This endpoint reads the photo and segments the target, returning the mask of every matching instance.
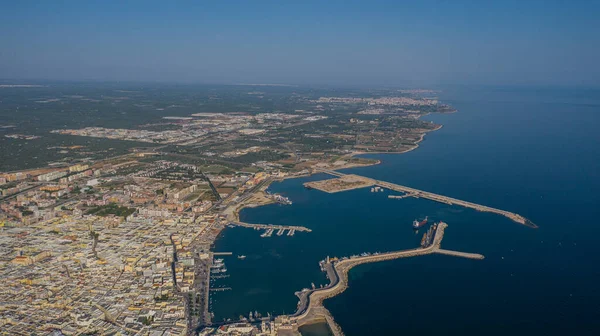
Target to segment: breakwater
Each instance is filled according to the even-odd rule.
[[[355,257],[345,258],[332,261],[328,258],[320,264],[322,269],[330,280],[330,284],[325,287],[310,290],[309,288],[295,294],[299,297],[298,307],[296,312],[289,316],[292,321],[296,322],[298,326],[311,323],[316,320],[323,319],[327,321],[335,335],[343,335],[339,326],[333,320],[333,318],[329,312],[323,305],[323,301],[340,294],[348,288],[348,273],[354,267],[363,264],[403,258],[412,257],[436,253],[478,260],[484,259],[483,255],[472,253],[468,253],[441,249],[441,244],[447,224],[440,221],[435,232],[431,244],[427,246],[413,249],[383,253],[363,255]]]
[[[404,193],[401,197],[397,197],[395,198],[411,197],[428,199],[434,201],[451,205],[457,205],[474,209],[478,211],[494,213],[507,217],[517,223],[533,228],[538,228],[538,226],[528,219],[518,214],[511,212],[478,204],[453,198],[400,185],[384,181],[376,180],[360,176],[364,179],[368,179],[372,181],[371,184],[392,190]],[[318,171],[338,177],[349,176],[338,171],[331,170],[319,169]]]

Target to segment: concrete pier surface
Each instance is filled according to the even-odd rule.
[[[537,228],[539,227],[528,219],[518,214],[507,211],[486,206],[445,196],[408,187],[392,183],[363,177],[365,179],[371,180],[373,185],[404,193],[405,194],[395,198],[413,197],[429,199],[434,201],[451,205],[457,205],[474,209],[478,211],[495,213],[506,217],[517,223],[533,228]],[[342,178],[347,175],[338,171],[319,169],[318,171]],[[353,177],[358,175],[352,174]]]
[[[215,256],[231,256],[232,254],[232,252],[213,252],[212,255]]]
[[[460,257],[464,258],[481,260],[484,259],[484,256],[480,254],[470,253],[442,249],[438,249],[433,252],[435,253],[447,255]]]
[[[342,293],[348,286],[348,273],[352,268],[361,264],[418,256],[436,253],[479,260],[484,259],[484,255],[446,250],[440,248],[443,237],[447,224],[441,221],[438,226],[431,244],[429,246],[414,249],[375,254],[351,258],[346,258],[333,262],[323,262],[322,267],[323,271],[326,272],[331,283],[325,287],[316,289],[306,289],[295,294],[299,297],[298,310],[289,318],[299,326],[311,323],[319,319],[325,319],[329,324],[331,329],[335,335],[343,335],[340,327],[333,320],[333,318],[329,312],[323,305],[323,301]]]
[[[311,232],[312,230],[308,228],[301,226],[295,226],[264,224],[254,224],[237,221],[230,221],[229,224],[232,225],[245,227],[249,228],[262,229],[285,230],[291,230],[305,232]]]

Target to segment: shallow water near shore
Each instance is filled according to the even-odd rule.
[[[330,329],[327,323],[325,322],[320,322],[318,323],[317,323],[305,325],[299,328],[300,333],[304,336],[333,336],[333,334]]]
[[[217,280],[214,284],[232,287],[231,291],[213,293],[211,297],[215,321],[255,312],[277,314],[294,312],[298,301],[294,294],[297,290],[328,283],[317,262],[328,256],[347,256],[363,252],[390,251],[417,247],[422,233],[415,235],[410,226],[413,219],[428,215],[431,221],[443,220],[449,224],[442,244],[443,248],[484,254],[486,259],[481,261],[434,255],[403,259],[359,266],[350,272],[349,290],[324,302],[347,335],[388,334],[478,334],[557,335],[570,330],[589,335],[600,332],[600,292],[595,285],[600,279],[597,267],[600,257],[596,249],[600,230],[595,222],[599,215],[600,193],[600,137],[594,127],[600,124],[600,92],[490,89],[462,90],[444,92],[440,99],[458,108],[457,114],[426,116],[445,127],[427,135],[418,149],[404,154],[366,155],[383,161],[381,165],[344,170],[350,172],[511,211],[524,215],[540,226],[537,230],[524,227],[500,216],[419,199],[387,199],[389,192],[371,193],[368,188],[333,194],[304,189],[302,182],[330,177],[322,174],[275,183],[269,189],[287,196],[295,203],[291,206],[273,205],[242,210],[241,219],[246,222],[308,226],[314,232],[259,238],[260,231],[238,227],[225,230],[215,245],[215,251],[231,251],[235,256],[224,259],[231,277]],[[248,257],[243,260],[234,257],[242,254]]]

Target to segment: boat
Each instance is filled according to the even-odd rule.
[[[426,223],[427,225],[428,220],[428,216],[426,216],[425,219],[421,220],[422,221],[414,220],[412,225],[414,229],[417,229],[423,227]]]
[[[293,204],[291,203],[293,202],[288,199],[290,198],[277,194],[273,194],[271,195],[273,199],[273,200],[280,204],[289,205]]]
[[[237,258],[242,260],[246,258],[246,256],[244,255],[238,255]]]

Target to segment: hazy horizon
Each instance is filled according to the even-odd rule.
[[[289,3],[225,1],[214,3],[179,2],[174,4],[153,1],[120,3],[66,1],[62,3],[3,3],[4,10],[0,14],[0,29],[9,33],[0,35],[0,78],[17,80],[184,83],[195,84],[265,84],[377,86],[442,86],[451,84],[581,86],[600,86],[600,24],[594,15],[600,10],[598,1],[508,1],[489,3],[459,1],[450,3],[438,1],[407,2],[379,1],[365,2],[341,1]]]

